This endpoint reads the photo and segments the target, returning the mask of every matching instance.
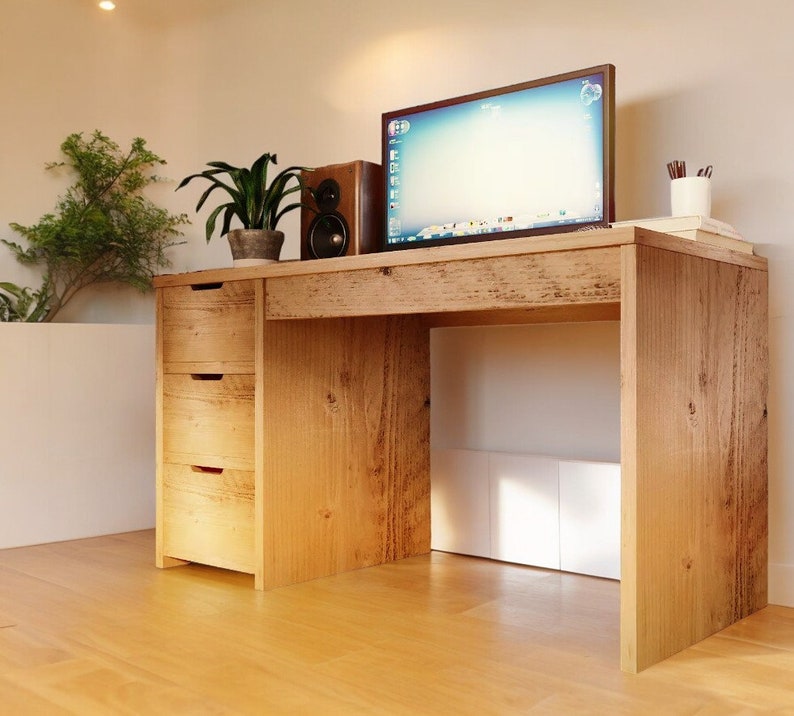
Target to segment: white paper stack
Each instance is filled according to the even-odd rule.
[[[616,222],[611,225],[615,227],[625,227],[632,226],[670,234],[684,238],[711,244],[732,250],[753,254],[753,244],[744,240],[740,233],[730,225],[726,223],[713,218],[696,215],[690,216],[660,217]]]

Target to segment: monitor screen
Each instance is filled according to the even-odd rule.
[[[387,250],[559,232],[607,226],[614,217],[614,66],[606,65],[382,114],[382,143],[385,186],[385,246]]]

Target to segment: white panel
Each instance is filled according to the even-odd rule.
[[[48,397],[51,391],[49,364],[49,333],[43,330],[31,330],[29,324],[6,323],[0,325],[0,398],[3,408],[0,433],[0,498],[3,493],[3,487],[14,481],[26,482],[31,479],[31,455],[42,461],[50,448],[48,442],[42,439],[42,429],[49,419]]]
[[[491,522],[491,556],[495,559],[559,570],[558,460],[552,458],[507,454],[491,453],[489,462]]]
[[[560,536],[561,570],[616,579],[620,579],[620,525],[621,521],[620,486],[620,464],[560,461],[559,466],[560,488]]]
[[[154,325],[67,324],[0,324],[0,392],[7,418],[0,433],[0,548],[64,540],[154,527]]]
[[[431,450],[431,549],[485,557],[490,556],[488,465],[488,454],[476,451],[448,449],[444,450]]]

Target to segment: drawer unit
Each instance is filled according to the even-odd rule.
[[[254,574],[256,548],[254,498],[255,440],[254,436],[256,303],[262,283],[258,280],[242,280],[163,287],[158,298],[159,351],[158,388],[160,404],[158,486],[158,560],[171,559],[190,561]]]
[[[162,333],[162,359],[165,372],[183,372],[184,368],[177,364],[223,364],[223,372],[254,373],[255,331],[255,307],[256,281],[248,280],[179,286],[162,289],[161,327]]]
[[[255,379],[253,375],[219,374],[165,374],[162,378],[162,433],[164,462],[211,468],[225,468],[254,471],[254,405]]]
[[[170,557],[250,573],[254,572],[255,545],[254,528],[254,472],[228,469],[202,469],[186,465],[175,465],[166,463],[163,467],[163,553]]]

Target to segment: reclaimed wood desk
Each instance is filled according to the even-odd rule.
[[[157,278],[157,566],[166,567],[193,561],[253,573],[257,589],[268,589],[430,551],[429,398],[429,330],[435,326],[610,320],[621,321],[621,435],[622,503],[621,667],[635,673],[767,605],[767,260],[642,229],[625,228],[238,269],[223,269]]]

